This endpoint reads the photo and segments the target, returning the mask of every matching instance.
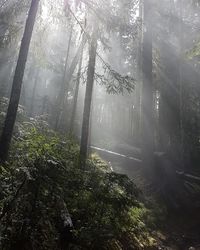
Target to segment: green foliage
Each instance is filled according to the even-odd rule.
[[[186,54],[189,59],[191,59],[195,58],[199,60],[200,58],[200,42],[199,42],[195,44],[193,48],[189,50]]]
[[[0,6],[0,21],[1,25],[0,40],[0,49],[5,49],[9,44],[15,40],[22,27],[23,23],[21,19],[22,16],[26,15],[27,10],[27,6],[28,6],[30,1],[22,0],[17,0],[12,2],[6,1],[1,1]]]
[[[103,85],[106,87],[106,91],[110,94],[124,94],[124,92],[131,93],[135,88],[135,79],[127,75],[125,76],[123,76],[110,67],[111,66],[104,62],[103,68],[104,72],[104,74],[95,74],[95,77],[98,83],[99,80],[99,84]]]
[[[26,121],[29,119],[27,119],[25,110],[23,106],[21,105],[19,105],[18,110],[16,124],[14,134],[16,135],[20,133],[20,131],[21,123]],[[9,99],[5,97],[1,97],[0,100],[0,129],[2,129],[4,120],[6,116],[7,108],[9,103]]]
[[[149,234],[144,223],[142,218],[145,210],[137,201],[139,191],[127,176],[114,173],[110,171],[107,165],[94,155],[88,160],[87,168],[85,170],[80,168],[78,163],[79,147],[74,141],[66,138],[62,138],[49,129],[47,125],[40,120],[33,120],[29,122],[22,123],[21,129],[23,130],[20,137],[14,142],[9,163],[0,167],[0,212],[1,224],[0,229],[1,249],[49,249],[62,249],[63,244],[70,249],[125,249],[126,244],[141,249],[145,244],[149,244]],[[64,224],[66,225],[71,219],[74,227],[69,231],[65,231]]]

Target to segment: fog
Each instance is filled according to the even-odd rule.
[[[87,73],[89,45],[87,41],[83,49],[83,55],[76,55],[84,35],[90,38],[93,25],[99,27],[94,86],[90,122],[90,144],[105,147],[113,147],[117,144],[124,144],[141,148],[141,124],[142,80],[143,62],[142,56],[143,32],[147,28],[143,20],[143,9],[138,1],[64,1],[48,1],[42,0],[40,4],[33,33],[24,76],[20,102],[25,108],[28,115],[32,117],[43,115],[47,118],[51,126],[64,133],[70,133],[70,123],[74,102],[74,96],[77,82],[78,66],[78,59],[74,61],[75,65],[69,75],[69,70],[73,63],[73,59],[83,57],[80,75],[80,84],[78,90],[78,96],[73,127],[73,133],[79,141],[81,135],[81,131]],[[154,133],[155,151],[166,151],[173,146],[177,152],[181,150],[190,150],[185,145],[189,143],[191,137],[187,135],[187,127],[195,124],[188,124],[193,122],[186,117],[186,112],[194,112],[194,119],[199,119],[199,107],[197,102],[187,105],[191,98],[195,98],[191,88],[195,87],[195,92],[199,91],[198,82],[198,43],[199,5],[198,1],[155,1],[151,2],[151,8],[148,13],[147,20],[152,33],[152,41],[146,41],[153,44],[152,55],[152,91],[154,106],[147,111],[154,116],[154,124],[149,125],[149,133]],[[1,12],[1,19],[5,20],[6,13],[9,19],[9,23],[1,23],[1,40],[2,48],[0,52],[1,63],[0,67],[1,87],[1,95],[9,98],[14,71],[25,19],[28,9],[28,3],[20,2],[19,9],[12,10],[17,1],[2,1]],[[194,137],[198,138],[200,132],[196,128]],[[59,113],[57,120],[55,125],[55,113]],[[162,120],[167,116],[167,120]]]
[[[111,249],[115,250],[134,249],[199,249],[200,237],[199,209],[200,179],[200,11],[200,0],[0,0],[0,249],[7,250],[47,249],[52,250],[83,249]]]

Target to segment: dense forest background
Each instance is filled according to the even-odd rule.
[[[200,123],[200,4],[199,0],[20,0],[0,0],[0,181],[0,250],[22,250],[107,249],[111,250],[136,249],[200,249]]]

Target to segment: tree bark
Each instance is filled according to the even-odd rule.
[[[87,76],[86,90],[84,104],[83,118],[82,129],[81,139],[80,152],[80,165],[84,168],[85,168],[88,150],[88,140],[89,132],[90,116],[92,97],[93,87],[94,83],[95,65],[96,61],[97,41],[97,31],[96,28],[93,32],[91,40],[90,48],[89,53],[89,58]]]
[[[18,58],[17,64],[13,81],[10,100],[6,117],[1,137],[0,142],[0,158],[3,162],[7,159],[9,147],[11,141],[14,125],[15,123],[20,96],[22,84],[25,69],[29,48],[31,39],[35,21],[39,3],[39,0],[32,0],[30,9],[28,15],[22,40]]]

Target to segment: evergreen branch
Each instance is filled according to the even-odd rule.
[[[96,54],[97,56],[103,64],[104,71],[107,71],[108,73],[108,77],[107,79],[109,83],[110,84],[106,84],[105,76],[101,75],[103,76],[98,75],[99,77],[100,78],[101,78],[103,85],[107,85],[107,89],[108,93],[123,93],[125,88],[129,94],[134,88],[134,84],[132,83],[136,80],[131,77],[127,76],[123,76],[117,72],[113,69],[111,67],[102,57],[97,51]],[[74,13],[71,9],[69,5],[70,4],[67,4],[69,12],[70,12],[77,22],[81,29],[83,33],[87,36],[88,40],[92,39],[91,38],[91,37],[82,25]],[[114,82],[114,78],[119,83],[117,86]],[[112,79],[108,80],[110,77]]]

